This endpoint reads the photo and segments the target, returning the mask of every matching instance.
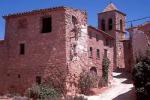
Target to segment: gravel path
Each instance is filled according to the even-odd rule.
[[[125,73],[114,72],[113,74],[113,78],[114,77],[112,82],[111,83],[111,87],[105,91],[101,94],[97,96],[90,96],[86,97],[89,99],[87,100],[135,100],[135,94],[132,82],[131,82],[129,74]]]

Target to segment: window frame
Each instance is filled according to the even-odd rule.
[[[43,34],[52,32],[52,16],[45,16],[41,18],[41,33],[43,33]],[[46,20],[50,19],[49,22],[50,20],[49,28],[50,26],[49,30],[47,30],[48,28],[44,28],[44,20],[48,19]],[[45,25],[45,27],[49,27],[48,26]],[[48,25],[48,21],[46,24]],[[45,22],[46,22],[46,21],[45,20]]]
[[[89,57],[92,58],[93,56],[93,48],[92,47],[88,48],[90,49],[89,52]]]
[[[97,49],[96,52],[96,57],[99,58],[100,58],[100,49]]]
[[[113,30],[113,20],[114,19],[110,18],[108,20],[108,29],[109,31]]]
[[[25,55],[25,43],[20,43],[19,46],[19,54],[21,55]]]

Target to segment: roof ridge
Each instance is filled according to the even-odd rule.
[[[105,12],[114,10],[118,10],[116,6],[112,3],[111,3],[102,11]]]
[[[114,37],[113,37],[107,33],[101,30],[94,27],[90,25],[87,27],[90,27],[97,30],[97,31],[101,32],[106,36],[110,37],[110,38],[114,39]]]
[[[31,11],[21,12],[9,14],[3,16],[3,18],[5,18],[11,16],[16,16],[20,15],[29,14],[36,13],[41,11],[54,10],[64,8],[64,9],[68,8],[69,9],[79,10],[80,9],[75,9],[71,7],[63,6],[57,6],[55,7],[45,8],[32,10]],[[82,11],[81,9],[80,11]],[[84,12],[85,12],[85,11],[84,10]]]

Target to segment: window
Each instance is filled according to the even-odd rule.
[[[97,33],[96,35],[96,41],[100,40],[99,39],[99,35]]]
[[[42,21],[42,33],[47,33],[52,31],[52,22],[51,17],[45,17],[47,18],[43,18]]]
[[[107,57],[107,49],[104,49],[104,57]]]
[[[90,73],[93,75],[97,75],[97,71],[96,67],[92,67],[90,70]]]
[[[36,82],[37,84],[41,84],[41,76],[36,76]]]
[[[123,22],[124,21],[120,20],[120,30],[123,31]]]
[[[90,52],[89,57],[93,58],[92,57],[93,53],[93,49],[94,48],[90,47]]]
[[[25,53],[25,45],[26,44],[22,43],[20,45],[20,55],[24,55]]]
[[[113,21],[111,17],[108,22],[108,29],[111,30],[113,29]]]
[[[105,43],[106,41],[105,45],[108,46],[110,45],[110,42],[107,38],[106,40]]]
[[[21,76],[22,75],[18,74],[18,78],[21,78]]]
[[[8,72],[7,74],[8,78],[10,75]]]
[[[105,30],[105,20],[103,18],[101,21],[101,28],[104,32]]]
[[[72,16],[72,24],[74,25],[78,24],[77,19],[75,16]]]
[[[97,54],[97,58],[100,58],[100,51],[101,50],[97,49],[97,53],[95,54]]]
[[[77,52],[76,47],[77,47],[75,43],[73,46],[73,53],[75,57],[77,54]]]

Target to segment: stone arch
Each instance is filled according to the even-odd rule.
[[[93,75],[97,75],[97,71],[96,67],[91,67],[90,69],[90,73],[95,74]]]

